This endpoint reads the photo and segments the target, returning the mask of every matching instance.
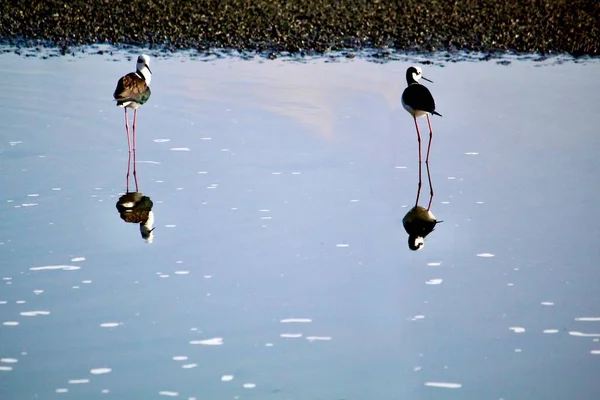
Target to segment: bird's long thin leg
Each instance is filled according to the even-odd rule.
[[[430,199],[428,205],[427,210],[429,210],[431,206],[434,194],[430,173],[430,169],[429,164],[430,163],[426,162],[426,166],[428,179],[430,190]]]
[[[416,117],[413,117],[414,119],[417,135],[418,145],[418,149],[419,153],[418,158],[419,163],[421,163],[421,137],[417,121]]]
[[[430,132],[428,145],[426,159],[426,163],[428,163],[429,159],[430,150],[432,141],[433,133],[431,126],[429,114],[426,114],[428,124],[429,128],[429,132]]]
[[[136,193],[137,192],[139,191],[137,178],[136,167],[137,166],[136,161],[136,123],[137,109],[134,110],[133,125],[133,172],[136,189]]]
[[[128,149],[128,162],[126,178],[127,183],[126,184],[126,192],[129,192],[129,178],[130,174],[131,154],[131,148],[130,141],[129,126],[128,121],[127,108],[124,109],[125,117],[125,124],[127,137]]]

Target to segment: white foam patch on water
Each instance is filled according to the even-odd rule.
[[[443,281],[443,279],[431,279],[427,281],[426,280],[426,284],[431,285],[438,285],[442,283]]]
[[[480,153],[476,152],[466,152],[465,155],[477,155]]]
[[[542,333],[548,334],[552,334],[557,333],[560,331],[557,329],[547,329],[542,331],[544,332]]]
[[[71,262],[80,262],[86,260],[86,258],[84,257],[75,257],[71,259]]]
[[[185,270],[182,270],[178,271],[173,272],[178,275],[186,275],[190,273],[190,272]]]
[[[169,150],[174,151],[190,151],[190,148],[184,147],[175,147],[177,148],[172,148]]]
[[[181,366],[181,368],[186,369],[196,368],[197,366],[197,364],[195,363],[191,363],[189,364],[185,364]]]
[[[85,284],[91,284],[92,282],[92,280],[83,280],[82,283]]]
[[[54,391],[57,393],[67,393],[68,391],[68,389],[66,388],[58,388]]]
[[[95,368],[90,370],[90,373],[95,375],[99,375],[106,374],[110,373],[112,370],[113,369],[105,367],[103,368]]]
[[[0,364],[0,371],[10,371],[14,368],[11,366],[1,366]]]
[[[30,269],[31,271],[52,270],[63,270],[67,271],[78,270],[82,267],[77,266],[61,265],[56,265],[52,266],[47,266],[31,267]]]
[[[596,355],[600,355],[600,350],[591,350],[590,353]]]
[[[584,333],[577,331],[569,331],[569,335],[580,337],[600,337],[600,334],[598,333]]]
[[[24,203],[20,205],[23,207],[31,207],[36,206],[39,204],[37,203]]]
[[[50,190],[55,191],[59,191],[63,189],[59,188],[53,188]]]
[[[274,344],[272,343],[265,343],[265,347],[273,347]]]
[[[38,290],[34,290],[33,293],[36,295],[38,295],[44,292],[44,290],[36,289]]]
[[[206,171],[199,171],[196,173],[201,174],[208,174],[208,172]]]
[[[359,202],[359,200],[357,199],[351,199],[350,202],[353,203]]]
[[[343,248],[349,247],[349,244],[336,244],[336,247]]]
[[[173,228],[177,226],[174,224],[168,224],[170,225],[165,225],[166,228]]]
[[[282,323],[308,323],[312,322],[312,320],[307,318],[286,318],[288,319],[283,319],[279,321]]]
[[[27,302],[24,300],[20,300],[16,301],[16,304],[24,304]]]
[[[161,278],[169,278],[169,275],[167,274],[162,274],[158,276]]]
[[[18,361],[18,359],[12,358],[2,358],[1,357],[0,362],[5,363],[17,363]]]
[[[186,356],[173,356],[172,359],[176,361],[183,361],[188,359],[188,357]]]
[[[299,333],[284,333],[280,334],[280,337],[285,338],[299,338],[303,336],[303,334]]]
[[[7,304],[7,301],[0,301],[0,304]]]
[[[283,173],[281,172],[272,172],[272,175],[280,175]]]
[[[395,169],[405,169],[408,167],[404,166],[396,166]]]
[[[302,173],[300,172],[293,172],[290,174],[295,175],[299,175]]]
[[[88,379],[73,379],[68,381],[69,384],[83,384],[88,383],[91,381]]]
[[[234,377],[233,375],[222,375],[221,377],[221,381],[226,382],[231,381],[235,378]]]
[[[101,392],[101,393],[106,394],[110,392],[109,389],[103,389]]]
[[[600,317],[579,317],[574,319],[576,320],[574,321],[584,321],[589,322],[600,321]]]
[[[509,327],[509,329],[516,333],[521,333],[525,332],[525,328],[521,327]]]
[[[206,279],[210,279],[214,276],[210,275],[205,275],[204,278]]]
[[[171,397],[175,397],[179,396],[179,394],[178,392],[170,391],[159,391],[159,395]]]
[[[120,323],[116,322],[105,322],[107,323],[102,323],[101,322],[100,327],[107,328],[111,328],[116,327],[120,325]]]
[[[522,349],[521,349],[518,348],[513,351],[519,353],[522,352]]]
[[[39,194],[28,194],[27,197],[39,197]]]
[[[215,338],[200,340],[196,340],[190,341],[190,344],[195,344],[213,346],[222,345],[224,341],[223,342],[223,338],[217,337]]]
[[[309,342],[318,341],[328,341],[332,340],[332,337],[328,336],[307,336],[306,338]]]
[[[256,384],[252,383],[244,383],[242,386],[245,388],[249,389],[257,387],[256,386]]]
[[[27,311],[25,312],[21,312],[20,315],[30,317],[34,317],[40,315],[50,315],[50,312],[48,311]]]
[[[480,253],[476,255],[478,256],[477,257],[487,258],[494,257],[494,254],[490,253]]]
[[[457,389],[462,387],[462,384],[458,383],[444,382],[425,382],[425,386],[440,388]]]
[[[427,266],[439,266],[443,263],[441,262],[431,262],[427,263]]]
[[[421,366],[417,366],[413,368],[413,372],[414,371],[416,372],[421,370],[422,368]]]
[[[19,322],[15,321],[7,321],[3,322],[3,325],[6,326],[15,326],[19,325]]]
[[[171,139],[154,139],[153,141],[157,143],[163,143],[171,141]]]
[[[541,305],[548,306],[553,306],[554,304],[554,302],[541,302]]]

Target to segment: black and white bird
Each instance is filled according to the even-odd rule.
[[[120,78],[113,95],[117,106],[125,109],[125,119],[129,154],[132,149],[130,142],[130,136],[127,109],[130,108],[134,109],[132,142],[134,152],[136,147],[136,124],[137,108],[148,100],[151,94],[150,87],[152,73],[149,66],[150,60],[148,55],[143,54],[138,57],[136,67],[136,71],[128,74]]]
[[[428,79],[423,77],[421,68],[417,66],[412,66],[407,69],[406,74],[407,87],[404,91],[401,99],[404,109],[412,115],[414,120],[418,138],[419,150],[419,162],[421,162],[421,137],[417,121],[418,117],[426,116],[430,133],[426,159],[426,163],[428,163],[431,143],[433,132],[431,126],[429,115],[434,114],[441,117],[442,115],[435,111],[435,101],[429,90],[418,82],[421,79],[434,83]]]

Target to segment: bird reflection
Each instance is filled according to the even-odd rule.
[[[149,196],[145,195],[139,191],[136,169],[136,151],[134,148],[133,153],[133,173],[135,185],[135,191],[130,193],[129,188],[131,161],[131,153],[128,158],[126,193],[120,197],[116,204],[116,207],[120,215],[121,219],[128,223],[138,223],[140,227],[140,232],[143,239],[148,243],[152,243],[154,238],[154,214],[152,210],[153,203]]]
[[[417,195],[414,207],[409,210],[402,220],[404,227],[409,236],[408,241],[409,248],[414,251],[419,250],[424,246],[424,238],[434,230],[436,225],[443,221],[438,221],[430,210],[431,208],[434,193],[431,181],[430,171],[428,162],[426,162],[426,166],[428,181],[430,189],[430,196],[427,208],[418,205],[419,201],[422,184],[422,171],[421,164],[419,161],[419,175]]]

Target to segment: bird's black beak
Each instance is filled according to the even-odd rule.
[[[428,79],[423,76],[421,78],[426,81],[428,81],[428,82],[432,83],[434,82]]]
[[[152,74],[152,72],[149,66],[147,65],[149,64],[144,64],[144,66],[148,69],[151,74]]]

